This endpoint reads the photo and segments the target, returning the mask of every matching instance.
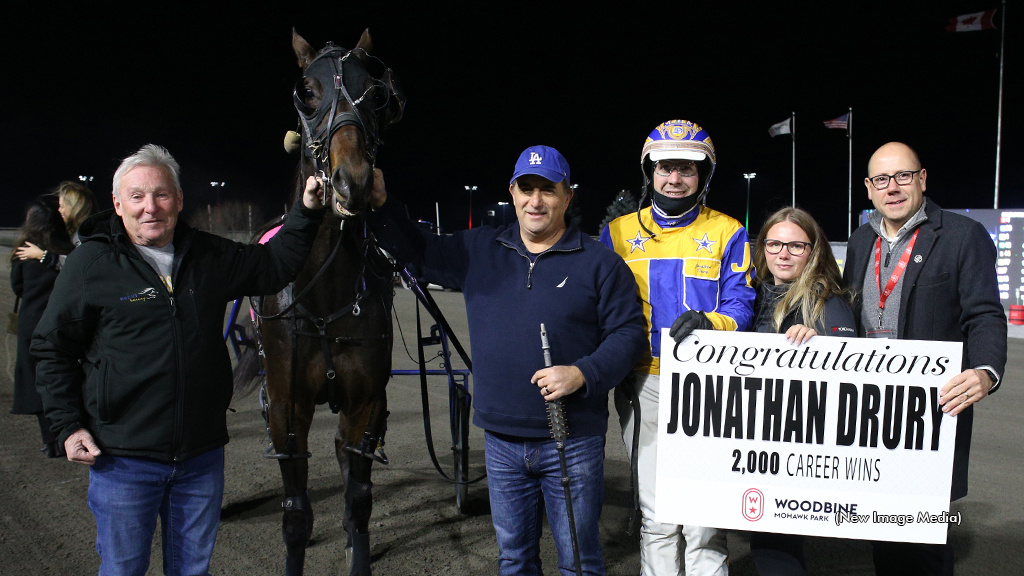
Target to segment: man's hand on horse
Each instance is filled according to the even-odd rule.
[[[313,176],[309,176],[306,181],[303,197],[303,203],[306,208],[312,210],[317,210],[322,209],[327,205],[324,196],[325,192],[325,188],[322,181]]]
[[[585,378],[581,371],[575,366],[553,366],[537,371],[532,377],[531,382],[538,386],[545,401],[555,400],[573,393],[585,384]]]
[[[68,461],[91,465],[95,463],[97,458],[101,453],[92,436],[86,429],[82,428],[68,436],[64,444],[65,449]]]
[[[371,193],[370,202],[372,208],[376,209],[383,205],[387,198],[384,179],[382,171],[378,168],[374,168],[374,177],[373,188]]]

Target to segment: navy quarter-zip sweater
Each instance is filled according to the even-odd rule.
[[[485,430],[522,437],[537,438],[550,437],[545,403],[537,386],[530,381],[534,373],[544,367],[539,324],[545,323],[554,365],[575,365],[584,375],[586,384],[565,400],[570,436],[605,435],[608,424],[607,393],[624,379],[649,347],[633,274],[619,256],[575,227],[569,227],[555,245],[532,259],[522,240],[518,223],[502,228],[482,227],[445,236],[428,235],[414,225],[399,202],[390,198],[367,219],[376,237],[399,261],[416,264],[427,281],[462,290],[465,299],[474,367],[473,384],[474,423]]]

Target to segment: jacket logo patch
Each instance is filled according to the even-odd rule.
[[[568,277],[565,277],[565,279],[562,279],[564,280],[555,287],[559,288],[564,287],[567,281]]]
[[[137,302],[157,298],[157,293],[156,289],[152,287],[149,287],[137,293],[120,297],[121,301]]]
[[[844,326],[834,326],[830,329],[832,333],[847,333],[855,335],[855,331],[852,328]]]
[[[914,260],[915,263],[920,263],[924,260],[923,259],[922,255],[918,254],[919,255],[915,255]]]

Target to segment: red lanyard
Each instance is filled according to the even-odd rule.
[[[891,274],[884,290],[881,287],[880,277],[881,255],[881,238],[876,238],[875,255],[875,279],[880,291],[878,306],[879,310],[878,315],[879,329],[881,329],[882,316],[886,301],[904,272],[909,262],[920,228],[918,228],[914,233],[910,241],[906,247],[895,268]]]

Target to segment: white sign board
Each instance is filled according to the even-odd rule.
[[[960,521],[948,512],[957,419],[941,412],[938,389],[960,371],[962,343],[867,339],[816,336],[802,346],[791,346],[782,335],[697,330],[681,344],[662,348],[659,400],[655,521],[755,531],[906,542],[945,543],[948,523]],[[661,342],[673,342],[665,328]]]

